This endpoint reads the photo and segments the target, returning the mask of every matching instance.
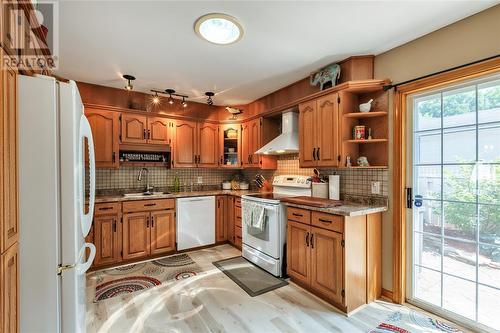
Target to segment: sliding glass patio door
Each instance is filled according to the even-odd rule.
[[[408,301],[424,308],[467,324],[500,330],[500,75],[411,96],[407,100],[409,124],[408,138],[409,156],[408,177],[413,194],[413,207],[409,209],[407,277]]]

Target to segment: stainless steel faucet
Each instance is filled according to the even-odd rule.
[[[142,177],[145,171],[146,173],[146,183],[145,194],[151,194],[154,187],[152,186],[150,186],[149,179],[149,171],[147,168],[143,167],[140,171],[137,179],[138,181],[142,181]]]

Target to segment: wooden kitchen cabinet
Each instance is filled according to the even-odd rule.
[[[85,109],[85,113],[91,127],[94,142],[95,158],[95,162],[96,168],[119,168],[119,113],[112,111],[108,111],[86,107]]]
[[[227,199],[227,205],[226,209],[227,219],[227,239],[230,243],[234,245],[235,241],[235,220],[234,222],[235,214],[234,210],[235,208],[235,197],[233,196],[228,196]]]
[[[150,212],[137,212],[135,213],[125,213],[123,216],[123,259],[126,260],[137,258],[145,257],[150,254],[150,226],[149,228],[150,220]]]
[[[241,158],[243,167],[246,168],[277,169],[277,160],[276,156],[255,154],[256,151],[280,134],[279,129],[279,125],[271,119],[258,118],[244,123],[243,122],[241,130],[242,136],[241,140],[242,150]]]
[[[175,210],[172,208],[164,210],[151,212],[151,228],[150,232],[151,234],[150,238],[151,242],[151,254],[158,254],[168,252],[175,251],[176,247],[175,242],[176,242],[175,221]]]
[[[19,332],[19,291],[18,287],[19,275],[19,254],[18,243],[15,243],[0,256],[0,311],[0,326],[1,332],[10,333],[14,333]]]
[[[199,123],[197,133],[198,133],[197,144],[197,166],[205,168],[214,168],[218,167],[219,163],[219,154],[218,150],[219,142],[219,130],[217,124],[210,123],[204,122],[206,123]]]
[[[170,143],[170,139],[171,139],[169,131],[170,129],[170,120],[166,118],[158,117],[147,117],[147,143],[152,144],[161,144],[165,145]]]
[[[220,157],[219,163],[221,168],[237,168],[241,167],[241,125],[237,124],[227,124],[225,125],[220,125],[219,130],[219,153]]]
[[[93,265],[96,266],[100,266],[118,263],[122,261],[122,234],[121,211],[121,203],[99,203],[95,205],[93,223],[91,231],[87,237],[92,237],[92,241],[96,248],[96,254]],[[85,241],[91,241],[89,239]]]
[[[181,120],[175,120],[175,131],[173,155],[172,162],[172,166],[177,168],[192,167],[196,167],[197,157],[197,123],[193,121]]]
[[[121,143],[147,143],[148,134],[148,130],[147,117],[143,115],[139,115],[130,113],[121,113]]]
[[[344,312],[349,313],[363,305],[380,297],[381,285],[379,272],[381,268],[380,221],[381,213],[350,217],[339,216],[311,210],[288,207],[287,215],[288,219],[287,238],[287,271],[291,279],[315,294],[331,303]]]
[[[339,102],[338,93],[334,93],[319,98],[315,100],[303,103],[299,105],[299,162],[301,167],[335,167],[339,166],[340,158],[340,137],[339,133],[340,129],[339,116]]]
[[[220,195],[216,197],[216,227],[215,225],[216,241],[217,243],[227,241],[227,224],[228,196],[224,195]]]
[[[17,146],[18,142],[17,137],[17,71],[3,63],[1,67],[2,102],[1,106],[2,110],[0,117],[0,187],[2,191],[0,198],[0,215],[2,218],[0,225],[0,254],[5,251],[18,241],[19,226],[18,217],[18,201],[17,194],[18,180],[17,173],[18,165]],[[0,55],[3,56],[5,52],[1,51]]]

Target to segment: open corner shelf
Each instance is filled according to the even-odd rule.
[[[357,112],[345,113],[344,116],[350,118],[368,118],[379,117],[383,117],[388,115],[388,112],[382,111],[375,111],[373,112]]]

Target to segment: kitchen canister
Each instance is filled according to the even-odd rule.
[[[313,181],[312,186],[312,197],[315,197],[328,199],[329,189],[328,183],[314,183]]]
[[[357,125],[359,126],[354,126],[353,132],[354,134],[354,140],[365,140],[365,133],[366,127],[363,125]]]

